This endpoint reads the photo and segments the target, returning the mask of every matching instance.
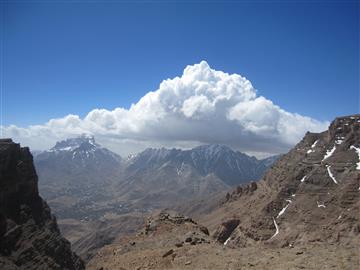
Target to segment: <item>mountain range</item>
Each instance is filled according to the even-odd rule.
[[[261,160],[233,150],[226,146],[217,144],[200,146],[189,150],[171,149],[157,149],[149,148],[137,154],[125,159],[96,143],[94,137],[90,135],[84,135],[57,142],[55,146],[46,151],[36,153],[34,160],[39,178],[39,188],[40,192],[48,202],[58,219],[60,228],[66,237],[71,240],[76,251],[85,259],[91,258],[93,251],[89,255],[89,250],[95,250],[121,236],[136,231],[141,225],[145,216],[150,212],[194,199],[229,190],[236,185],[259,179],[278,157],[276,156]],[[128,225],[118,227],[119,223]]]
[[[35,154],[35,163],[40,181],[40,192],[49,202],[59,217],[70,217],[75,215],[79,216],[79,212],[64,211],[64,205],[59,204],[68,204],[72,206],[80,201],[91,203],[99,201],[110,200],[114,197],[125,202],[135,201],[143,207],[163,207],[181,199],[185,200],[216,192],[227,190],[235,185],[259,179],[270,165],[276,160],[277,156],[261,160],[249,156],[240,152],[236,152],[224,145],[203,145],[190,150],[170,149],[157,149],[149,148],[127,159],[123,159],[118,155],[96,143],[93,136],[84,135],[58,142],[49,150]],[[159,201],[154,201],[154,196]]]
[[[85,215],[101,216],[97,219],[55,218],[48,205],[39,195],[37,174],[30,151],[9,139],[0,139],[0,269],[84,269],[84,263],[71,249],[71,244],[60,234],[66,232],[73,243],[72,248],[79,251],[87,261],[86,270],[111,269],[119,270],[130,269],[358,269],[360,265],[358,250],[360,243],[360,114],[343,117],[338,117],[331,124],[328,130],[321,133],[307,133],[301,141],[272,165],[260,180],[236,184],[231,190],[210,193],[206,196],[190,197],[188,201],[180,201],[169,209],[156,209],[163,201],[155,199],[151,213],[138,208],[143,202],[144,196],[138,189],[138,197],[133,192],[126,207],[120,204],[116,195],[120,194],[121,182],[131,184],[131,180],[138,185],[146,181],[144,176],[155,175],[153,171],[175,172],[179,177],[188,170],[195,175],[202,177],[212,175],[221,181],[223,174],[216,166],[216,160],[231,169],[240,171],[235,160],[222,158],[232,156],[237,158],[243,156],[218,145],[201,147],[190,150],[149,149],[125,161],[95,143],[93,137],[85,136],[59,143],[53,149],[35,156],[47,155],[54,157],[67,156],[71,158],[79,155],[79,162],[75,162],[69,170],[79,171],[81,167],[86,168],[88,159],[97,164],[103,164],[96,156],[105,154],[120,166],[109,173],[109,178],[102,178],[104,189],[112,193],[103,195],[89,205],[81,201],[82,196],[89,196],[90,193],[80,194],[77,203]],[[92,183],[93,179],[79,178],[84,183]],[[168,187],[178,187],[177,178],[175,184],[170,182]],[[121,175],[121,181],[112,176]],[[184,163],[185,170],[177,166]],[[102,167],[92,168],[94,173]],[[65,186],[57,186],[61,191]]]
[[[336,118],[331,124],[328,130],[321,133],[307,133],[302,140],[276,162],[259,181],[239,185],[225,195],[213,195],[201,200],[195,200],[182,204],[181,211],[191,217],[169,211],[152,214],[138,233],[105,246],[86,266],[91,270],[101,267],[111,269],[293,269],[358,269],[360,265],[359,257],[360,233],[360,114]]]

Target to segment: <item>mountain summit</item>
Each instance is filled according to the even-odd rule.
[[[70,138],[56,143],[56,145],[49,151],[70,151],[83,148],[84,150],[88,149],[92,149],[97,147],[101,147],[95,141],[94,135],[84,134],[80,136],[75,138]]]
[[[77,201],[79,200],[92,202],[104,197],[109,193],[106,189],[111,189],[112,181],[119,178],[121,167],[121,157],[115,153],[97,144],[93,136],[89,135],[81,135],[81,136],[58,142],[50,150],[39,153],[35,156],[35,164],[39,177],[39,186],[41,194],[46,198],[57,215],[67,217],[77,215],[81,217],[84,216],[76,211],[74,205],[69,205],[67,201]]]
[[[80,170],[84,167],[91,171],[98,170],[100,171],[106,168],[109,169],[113,166],[118,166],[121,160],[120,156],[101,146],[95,142],[95,138],[91,135],[84,134],[78,137],[71,138],[58,142],[50,150],[39,153],[36,156],[36,164],[42,172],[43,167],[47,169],[51,167],[58,169],[66,166],[65,170],[68,171]]]
[[[102,163],[104,164],[109,163],[115,165],[120,162],[121,158],[116,154],[101,146],[95,142],[94,136],[86,134],[74,138],[70,138],[56,143],[56,145],[49,150],[42,153],[36,155],[36,160],[43,160],[48,159],[52,156],[59,158],[58,156],[64,156],[60,159],[63,161],[67,160],[79,165],[84,166],[91,167],[95,161],[96,164]],[[69,160],[69,155],[71,157]]]

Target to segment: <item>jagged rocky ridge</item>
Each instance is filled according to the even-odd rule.
[[[85,268],[83,263],[76,254],[71,251],[70,243],[61,236],[55,218],[51,213],[50,209],[46,203],[38,194],[37,176],[33,163],[33,158],[28,148],[21,148],[19,144],[14,143],[9,139],[0,139],[0,269],[60,269],[79,270]]]
[[[360,240],[360,150],[360,115],[336,118],[331,124],[328,130],[322,133],[307,133],[303,139],[287,154],[281,158],[254,188],[254,184],[237,187],[225,200],[224,205],[211,214],[215,215],[218,213],[223,222],[217,229],[214,236],[219,241],[233,247],[244,247],[257,244],[261,242],[274,245],[283,246],[305,244],[310,242],[340,244],[352,246],[359,245]],[[231,218],[223,212],[225,208],[235,214]],[[238,220],[237,226],[228,226],[233,220]],[[223,235],[228,237],[224,239]]]
[[[101,249],[88,264],[89,270],[110,269],[268,269],[358,269],[360,264],[358,253],[360,230],[359,215],[360,193],[359,182],[360,158],[359,154],[360,138],[360,115],[337,118],[325,133],[307,133],[303,140],[277,162],[260,181],[241,185],[225,196],[214,206],[213,202],[218,197],[209,198],[201,201],[200,208],[207,203],[213,204],[204,211],[196,206],[197,201],[191,201],[187,214],[196,213],[194,220],[208,228],[210,235],[200,234],[204,240],[191,244],[191,235],[197,234],[191,222],[183,222],[189,218],[168,215],[164,212],[157,218],[151,217],[140,234],[123,239]]]
[[[243,182],[247,182],[260,179],[268,168],[280,157],[274,156],[261,160],[256,159],[238,151],[234,151],[230,148],[224,145],[214,144],[199,146],[189,150],[171,149],[162,148],[158,149],[149,148],[130,159],[126,168],[128,174],[150,170],[162,169],[166,167],[173,169],[177,176],[183,176],[192,171],[200,176],[204,177],[208,175],[213,174],[227,185],[232,186]]]
[[[119,195],[124,197],[128,201],[135,200],[143,207],[151,205],[155,208],[163,208],[171,205],[186,202],[190,199],[199,198],[227,190],[236,185],[254,180],[258,180],[278,157],[272,157],[268,159],[258,160],[240,152],[236,152],[224,145],[213,144],[200,146],[189,150],[171,149],[155,149],[149,148],[128,160],[125,166],[123,177],[115,189],[119,191]]]
[[[77,138],[73,138],[58,142],[51,150],[36,154],[35,163],[40,179],[40,192],[46,198],[58,217],[65,218],[98,219],[106,212],[110,211],[120,214],[131,211],[130,208],[142,209],[146,212],[197,197],[226,190],[237,184],[259,179],[278,156],[260,160],[232,150],[224,145],[208,145],[200,146],[190,150],[170,149],[148,149],[126,160],[122,160],[119,156],[96,143],[94,137],[90,135],[83,135]]]
[[[121,157],[96,143],[94,137],[90,135],[83,135],[76,138],[71,138],[63,141],[57,142],[55,146],[49,150],[37,153],[35,157],[35,163],[41,182],[39,187],[44,188],[43,193],[50,198],[54,196],[53,190],[46,188],[49,187],[56,188],[57,186],[66,185],[68,187],[66,195],[70,195],[75,192],[78,197],[78,192],[85,193],[89,188],[94,187],[98,188],[111,182],[113,176],[118,174],[119,168],[121,164]],[[60,192],[65,193],[61,190],[56,190],[56,196]]]

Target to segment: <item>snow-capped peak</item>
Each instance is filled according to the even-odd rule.
[[[84,134],[80,136],[73,138],[69,138],[62,141],[57,142],[54,147],[47,151],[42,152],[42,154],[37,155],[38,160],[42,160],[47,159],[50,157],[57,158],[62,161],[66,160],[77,163],[80,162],[82,166],[93,163],[98,164],[102,163],[117,164],[121,161],[121,157],[107,149],[96,143],[94,136],[88,134]]]
[[[73,151],[77,149],[82,150],[80,149],[87,150],[91,150],[100,147],[95,141],[94,136],[88,134],[84,134],[80,136],[75,138],[70,138],[56,143],[54,147],[49,150],[52,151]]]

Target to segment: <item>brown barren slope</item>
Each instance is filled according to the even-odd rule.
[[[89,262],[88,269],[149,269],[359,269],[360,247],[360,165],[360,115],[336,118],[324,133],[309,133],[287,154],[283,156],[259,182],[237,187],[232,193],[225,197],[210,211],[197,215],[198,220],[210,230],[210,236],[201,237],[206,241],[194,243],[186,242],[186,237],[198,230],[185,223],[169,223],[161,219],[150,233],[138,235],[104,248]]]

